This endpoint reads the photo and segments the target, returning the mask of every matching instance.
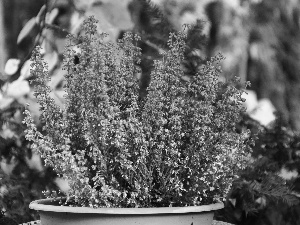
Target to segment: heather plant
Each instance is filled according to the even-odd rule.
[[[139,86],[135,74],[140,73],[138,65],[142,54],[137,44],[140,37],[129,32],[115,44],[104,41],[106,34],[97,34],[95,18],[90,17],[83,24],[83,34],[77,37],[69,35],[64,57],[64,69],[68,72],[65,76],[65,104],[63,108],[58,107],[50,96],[51,90],[46,84],[50,79],[47,67],[37,47],[31,56],[33,81],[36,87],[35,95],[40,105],[41,117],[43,131],[37,130],[28,110],[24,121],[27,125],[26,138],[32,142],[32,149],[39,152],[47,165],[52,166],[60,176],[69,181],[70,189],[67,195],[66,204],[74,206],[105,207],[149,207],[202,205],[224,200],[239,170],[245,168],[250,150],[249,132],[247,130],[237,131],[235,127],[243,111],[241,91],[234,86],[238,83],[238,79],[226,85],[219,81],[220,68],[217,63],[223,58],[219,55],[214,57],[187,80],[182,65],[185,55],[187,36],[185,32],[171,33],[167,44],[169,49],[163,53],[161,59],[155,60],[151,75],[151,81],[147,90],[147,96],[142,99],[139,95]]]

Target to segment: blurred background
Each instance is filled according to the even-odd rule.
[[[51,168],[45,168],[38,154],[32,152],[24,137],[23,112],[26,105],[34,116],[35,122],[39,124],[39,108],[33,96],[34,87],[30,83],[30,54],[36,45],[42,46],[44,58],[48,63],[52,79],[49,85],[53,89],[52,96],[59,105],[63,105],[63,71],[61,67],[67,34],[79,35],[81,22],[87,17],[93,14],[99,21],[98,30],[109,34],[107,41],[116,41],[125,31],[132,31],[139,34],[142,38],[140,45],[143,53],[141,67],[142,72],[139,76],[142,96],[151,78],[150,73],[153,60],[159,58],[159,52],[166,48],[165,43],[170,32],[183,30],[185,24],[191,24],[197,30],[194,42],[193,56],[203,61],[219,53],[226,57],[222,64],[223,75],[219,79],[226,81],[238,76],[243,82],[250,81],[251,85],[245,94],[247,111],[243,125],[263,131],[258,141],[252,158],[268,160],[256,164],[247,176],[252,173],[252,180],[259,180],[255,178],[256,168],[266,173],[275,174],[281,177],[290,185],[299,190],[300,152],[299,136],[300,126],[300,0],[152,0],[152,9],[146,0],[47,0],[43,1],[19,0],[0,0],[0,157],[0,203],[1,219],[10,218],[19,223],[39,219],[36,213],[28,209],[29,201],[43,197],[42,191],[50,192],[60,190],[64,193],[68,188],[67,182],[59,179]],[[300,204],[273,205],[260,195],[254,195],[246,201],[254,204],[248,209],[239,197],[229,197],[227,210],[216,219],[238,224],[300,224]],[[189,65],[193,60],[187,60],[185,69],[191,74],[198,65]],[[262,164],[269,167],[262,169]]]

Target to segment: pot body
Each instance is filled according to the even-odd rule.
[[[30,208],[39,211],[41,222],[42,225],[211,225],[213,220],[214,211],[224,207],[223,203],[218,203],[210,205],[187,207],[173,207],[151,208],[102,208],[94,209],[86,207],[72,207],[55,205],[58,201],[51,199],[41,200],[35,201],[30,204]]]

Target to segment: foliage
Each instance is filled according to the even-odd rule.
[[[10,34],[9,43],[6,43],[13,57],[19,56],[21,59],[9,59],[5,67],[5,71],[1,71],[0,80],[0,161],[0,196],[1,216],[0,223],[9,224],[10,219],[18,224],[38,219],[38,213],[28,208],[30,202],[43,197],[43,191],[54,191],[58,190],[56,183],[56,175],[51,168],[42,166],[39,155],[32,152],[27,141],[24,136],[24,130],[25,126],[22,124],[25,102],[31,102],[31,112],[35,112],[35,105],[31,97],[32,88],[27,81],[29,72],[29,61],[26,55],[32,46],[42,42],[45,37],[45,31],[44,26],[47,13],[47,23],[51,23],[48,12],[47,11],[48,7],[42,6],[42,2],[37,2],[33,4],[26,0],[17,2],[17,5],[11,1],[4,1],[5,6],[11,14],[5,13],[5,20]],[[17,36],[13,37],[13,34],[17,35],[17,28],[22,26],[23,22],[33,16],[35,13],[37,16],[31,19],[19,34],[18,41],[18,46],[12,48],[11,45],[16,44]],[[17,14],[17,20],[13,16]],[[9,15],[13,18],[8,19]]]
[[[42,171],[39,171],[34,168],[30,168],[30,165],[27,160],[32,160],[32,153],[28,147],[28,143],[23,136],[23,140],[17,140],[14,138],[7,138],[5,139],[0,136],[0,153],[2,160],[1,160],[0,183],[0,196],[1,214],[6,217],[10,218],[17,222],[17,224],[33,220],[38,218],[38,214],[28,208],[29,203],[34,200],[41,198],[43,196],[42,191],[47,190],[57,190],[56,185],[52,182],[56,174],[49,168]]]
[[[300,81],[298,76],[300,67],[299,59],[300,55],[299,47],[300,35],[299,17],[300,13],[299,0],[263,0],[255,1],[251,0],[235,1],[215,1],[203,1],[207,4],[201,8],[206,8],[208,20],[211,25],[209,32],[207,50],[208,54],[215,54],[215,52],[220,52],[227,57],[222,66],[224,77],[239,76],[243,80],[249,80],[252,84],[251,89],[257,93],[258,99],[268,98],[276,108],[285,118],[293,130],[300,131],[300,122],[299,87]]]
[[[299,177],[297,172],[290,173],[293,171],[299,171],[299,152],[300,135],[289,129],[279,115],[277,119],[271,127],[263,127],[245,115],[242,126],[250,127],[254,134],[258,132],[252,154],[253,162],[240,174],[240,178],[234,182],[232,189],[228,196],[228,201],[224,210],[217,214],[217,219],[237,224],[264,224],[268,223],[273,224],[280,219],[280,224],[298,224],[299,218],[293,215],[299,210],[299,195],[300,191],[299,184]],[[286,216],[293,213],[292,217]],[[287,176],[289,172],[291,175]]]
[[[147,96],[144,100],[138,97],[138,86],[133,76],[137,71],[135,64],[139,63],[140,49],[134,44],[139,40],[138,36],[128,33],[116,44],[103,42],[104,34],[97,35],[95,20],[92,16],[84,22],[84,34],[77,37],[69,36],[69,43],[65,52],[64,68],[67,72],[66,77],[66,91],[64,108],[59,108],[49,95],[51,91],[47,84],[49,77],[46,64],[42,58],[38,47],[32,54],[32,73],[37,90],[35,94],[40,105],[44,134],[37,130],[28,110],[24,121],[27,125],[26,138],[33,142],[32,149],[40,152],[47,165],[53,166],[58,174],[69,180],[70,190],[68,194],[69,204],[94,207],[138,207],[200,205],[219,201],[224,199],[238,170],[245,167],[249,150],[249,135],[248,130],[237,132],[235,127],[243,110],[241,92],[232,85],[225,86],[217,80],[221,69],[216,65],[223,57],[216,56],[194,75],[190,82],[183,82],[181,78],[184,74],[181,64],[184,58],[186,36],[183,32],[171,33],[168,42],[169,50],[163,53],[162,59],[155,61]],[[75,48],[79,49],[78,64],[74,64]],[[221,88],[226,89],[222,94],[218,94]]]

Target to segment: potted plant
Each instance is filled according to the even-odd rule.
[[[105,34],[97,34],[96,20],[90,16],[83,24],[84,34],[78,37],[70,36],[64,57],[65,81],[65,107],[60,109],[49,95],[51,91],[47,84],[49,77],[46,64],[43,60],[38,47],[32,54],[32,73],[36,87],[36,96],[40,106],[43,131],[38,131],[28,110],[24,121],[27,125],[26,138],[33,143],[32,148],[40,153],[46,164],[52,166],[62,178],[68,180],[70,188],[65,198],[41,200],[31,203],[30,208],[40,211],[42,224],[100,224],[99,220],[106,224],[154,224],[211,224],[214,210],[222,208],[224,200],[238,171],[246,166],[249,149],[248,131],[236,132],[235,127],[243,110],[241,96],[242,92],[232,84],[226,85],[219,82],[220,70],[217,63],[222,57],[218,55],[212,59],[188,80],[181,66],[184,58],[186,36],[184,32],[171,33],[168,43],[169,50],[164,53],[161,59],[155,61],[147,96],[143,98],[139,98],[139,86],[134,74],[139,73],[138,66],[141,50],[136,46],[139,36],[128,33],[116,44],[108,43],[103,40]]]

